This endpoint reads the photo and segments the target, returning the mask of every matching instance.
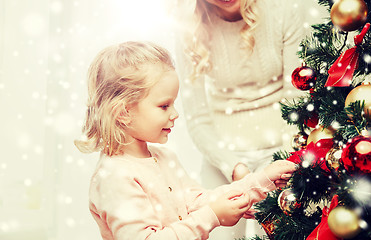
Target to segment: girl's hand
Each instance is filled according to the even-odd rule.
[[[233,190],[228,192],[224,194],[214,201],[212,201],[209,205],[212,209],[216,215],[219,221],[222,226],[231,226],[235,225],[248,209],[250,209],[251,205],[249,196],[246,194],[241,193],[243,192]]]
[[[286,160],[278,160],[268,165],[264,170],[264,171],[266,175],[271,181],[275,182],[277,187],[281,187],[285,186],[287,182],[290,178],[292,174],[296,169],[296,164]]]
[[[240,162],[239,164],[238,162],[234,168],[232,175],[232,180],[235,181],[242,179],[245,176],[249,173],[251,172],[245,164]]]
[[[258,211],[252,208],[251,208],[246,212],[244,213],[243,218],[248,219],[255,219],[255,213],[259,212]]]

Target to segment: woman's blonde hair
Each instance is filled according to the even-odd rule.
[[[210,14],[214,14],[217,12],[215,6],[206,2],[205,0],[178,0],[178,9],[181,11],[177,14],[183,26],[186,25],[183,29],[184,33],[185,52],[192,63],[193,69],[189,79],[194,80],[200,75],[208,73],[212,68],[212,63],[210,59],[210,46],[212,22],[211,21]],[[244,46],[248,54],[250,54],[255,44],[255,41],[253,33],[258,23],[258,9],[256,5],[257,0],[241,0],[240,7],[240,12],[245,24],[240,31],[241,38],[243,39]]]
[[[127,143],[125,134],[123,121],[118,121],[118,116],[125,117],[126,107],[134,105],[147,96],[149,90],[155,83],[157,79],[150,78],[152,66],[159,64],[163,71],[174,70],[174,65],[170,56],[169,52],[165,49],[152,43],[144,42],[126,42],[108,47],[101,51],[95,58],[91,64],[88,71],[88,97],[86,118],[83,130],[86,139],[82,140],[75,140],[75,144],[80,151],[86,153],[101,151],[110,156],[118,153],[122,144]]]

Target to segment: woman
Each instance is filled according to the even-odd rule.
[[[181,39],[177,48],[177,68],[182,82],[181,91],[184,110],[190,135],[205,159],[202,171],[203,180],[202,184],[206,187],[213,187],[231,181],[240,179],[249,172],[254,172],[268,165],[272,159],[272,154],[283,147],[282,137],[287,131],[287,127],[281,116],[279,102],[299,95],[300,91],[291,86],[291,72],[301,64],[296,55],[300,41],[304,36],[300,6],[293,0],[178,0],[178,13]],[[215,233],[211,239],[231,239],[246,236],[252,236],[256,233],[263,234],[261,230],[257,232],[248,227],[246,233],[242,232],[245,224],[241,221],[239,228],[233,229],[225,236],[221,233]]]

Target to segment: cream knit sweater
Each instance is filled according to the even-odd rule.
[[[262,165],[270,162],[272,153],[280,148],[282,144],[282,135],[286,131],[284,122],[281,117],[279,102],[286,98],[291,98],[300,94],[300,91],[294,88],[291,83],[291,73],[300,63],[296,54],[300,41],[304,36],[303,26],[297,1],[289,0],[257,0],[260,9],[259,22],[255,36],[255,48],[250,56],[241,46],[240,30],[244,24],[243,20],[235,22],[227,22],[216,16],[212,17],[211,61],[214,69],[207,75],[192,82],[187,79],[191,72],[191,64],[187,61],[179,49],[177,56],[177,66],[181,81],[181,95],[189,132],[195,144],[208,161],[222,171],[226,178],[230,181],[234,167],[238,162],[246,162],[252,171]]]

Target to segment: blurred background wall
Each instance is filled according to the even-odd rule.
[[[174,21],[167,10],[165,0],[4,0],[0,0],[0,147],[0,240],[101,240],[98,229],[88,210],[88,189],[90,177],[98,158],[98,154],[83,155],[73,146],[73,140],[80,137],[82,123],[85,115],[86,85],[86,72],[91,60],[102,48],[115,43],[131,40],[148,40],[153,41],[173,51],[174,37],[172,30]],[[201,165],[201,156],[190,140],[185,125],[180,98],[177,105],[181,115],[167,145],[176,151],[183,165],[191,176],[198,179]],[[313,0],[298,0],[299,4],[305,5],[302,11],[307,23],[303,26],[309,31],[310,24],[322,21],[328,14]]]

